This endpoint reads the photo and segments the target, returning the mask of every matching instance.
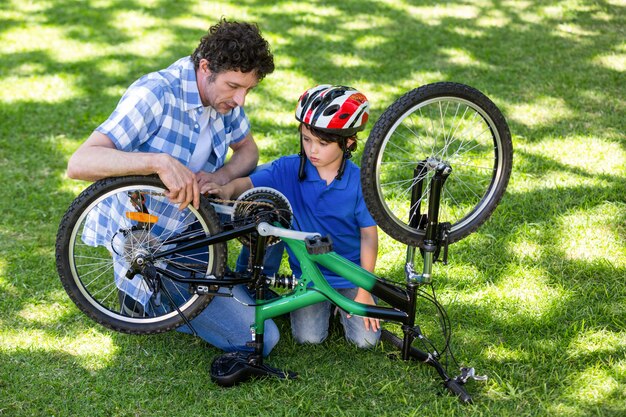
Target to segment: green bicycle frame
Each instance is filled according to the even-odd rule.
[[[333,251],[324,254],[312,255],[307,252],[304,241],[300,240],[282,237],[281,239],[288,245],[300,263],[302,274],[295,289],[291,292],[277,299],[266,301],[257,300],[254,330],[255,334],[264,334],[264,321],[319,302],[328,300],[350,314],[368,317],[391,320],[405,324],[410,324],[411,317],[408,313],[413,301],[409,292],[395,284],[386,281],[342,257]],[[384,307],[359,303],[343,296],[331,287],[317,266],[322,266],[389,303],[393,307]]]

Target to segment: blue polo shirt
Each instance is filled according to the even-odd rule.
[[[306,164],[306,178],[302,181],[298,181],[299,155],[290,155],[274,161],[268,169],[258,170],[249,177],[255,187],[271,187],[283,193],[291,203],[294,215],[293,229],[310,232],[318,232],[323,236],[330,235],[333,242],[333,247],[335,252],[360,266],[360,228],[374,226],[375,222],[368,211],[363,198],[360,181],[360,168],[348,160],[341,180],[334,179],[328,186],[325,180],[321,179],[315,167],[307,159]],[[351,288],[356,286],[349,281],[336,275],[325,268],[319,268],[333,288]],[[290,266],[297,278],[301,276],[300,264],[288,248]]]

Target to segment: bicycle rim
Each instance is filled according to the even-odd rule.
[[[70,234],[67,249],[70,273],[77,296],[79,307],[103,325],[120,331],[136,333],[150,333],[168,330],[183,323],[177,309],[192,318],[208,303],[208,297],[190,292],[188,284],[181,284],[161,274],[157,289],[151,287],[140,274],[127,273],[137,255],[150,256],[169,248],[191,236],[203,236],[217,233],[215,219],[207,218],[207,213],[202,213],[191,206],[181,211],[164,196],[164,187],[147,184],[134,184],[114,188],[101,193],[79,214]],[[223,246],[213,245],[196,252],[176,253],[166,258],[155,260],[155,266],[169,271],[182,278],[199,278],[223,272]],[[115,227],[94,226],[94,220],[101,214],[110,214],[111,206],[123,207],[124,215]],[[134,193],[143,197],[150,218],[138,213],[128,197]],[[143,224],[148,228],[137,227]]]
[[[431,177],[436,167],[443,162],[452,167],[452,173],[445,184],[441,198],[439,221],[451,223],[449,241],[454,242],[468,235],[487,219],[498,203],[507,184],[511,165],[511,149],[508,128],[502,130],[503,117],[496,122],[490,113],[473,100],[457,95],[443,95],[417,100],[407,108],[405,103],[397,103],[406,109],[395,113],[391,112],[383,122],[383,132],[373,129],[371,139],[375,141],[376,155],[372,160],[374,169],[365,167],[365,175],[373,176],[373,192],[364,192],[366,201],[375,207],[369,209],[383,230],[396,239],[408,244],[422,246],[424,230],[409,226],[412,220],[411,216],[427,213]],[[418,180],[422,180],[423,187],[418,202],[421,210],[417,211],[411,205],[411,188]],[[427,167],[415,177],[415,169],[421,161]]]

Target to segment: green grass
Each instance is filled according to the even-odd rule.
[[[298,415],[372,415],[617,416],[626,414],[626,101],[626,7],[621,0],[509,1],[374,1],[314,2],[245,0],[212,2],[148,0],[120,1],[7,1],[0,2],[0,169],[3,187],[0,207],[0,416]],[[468,384],[476,404],[466,408],[450,395],[440,395],[438,379],[431,368],[387,359],[387,347],[363,352],[345,344],[337,326],[326,343],[312,347],[295,346],[286,321],[279,321],[283,336],[268,363],[300,372],[296,381],[260,381],[226,390],[211,383],[207,368],[218,351],[191,337],[173,332],[156,336],[130,336],[111,332],[89,321],[68,299],[56,275],[54,252],[55,231],[66,208],[86,183],[69,180],[64,173],[69,155],[113,109],[124,89],[135,79],[192,52],[206,29],[221,17],[257,21],[273,47],[278,68],[250,95],[247,106],[263,162],[298,150],[293,113],[298,95],[313,84],[329,82],[356,86],[371,98],[373,121],[402,93],[425,83],[448,80],[470,84],[487,94],[505,113],[511,129],[515,151],[514,170],[506,196],[490,221],[473,235],[450,247],[450,266],[436,265],[436,288],[452,320],[456,359],[490,376],[488,382]],[[378,266],[379,274],[402,281],[404,247],[382,235]],[[419,315],[427,323],[433,312],[424,306]]]

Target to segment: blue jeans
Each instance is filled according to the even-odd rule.
[[[265,275],[270,276],[275,275],[278,271],[281,263],[285,245],[284,242],[281,241],[267,248],[264,259],[263,272]],[[236,272],[244,272],[247,270],[249,261],[250,251],[247,246],[243,245],[236,262]]]
[[[306,343],[317,344],[323,342],[328,336],[330,314],[334,307],[332,303],[325,301],[290,312],[292,333],[295,340],[299,343]],[[364,322],[363,318],[355,316],[347,319],[347,313],[339,309],[341,322],[345,332],[345,338],[352,343],[361,348],[371,347],[376,345],[380,337],[380,330],[374,332],[365,328]],[[347,298],[353,299],[357,295],[358,288],[347,288],[335,290]]]
[[[245,343],[252,341],[250,327],[255,321],[255,308],[251,306],[246,306],[239,303],[254,304],[254,300],[245,285],[236,285],[232,291],[234,297],[226,297],[216,296],[202,312],[195,318],[191,322],[199,337],[214,346],[227,352],[240,351],[255,351]],[[267,320],[265,324],[263,356],[267,356],[279,341],[279,331],[275,323],[271,320]],[[176,330],[190,335],[191,331],[186,324]],[[227,289],[221,287],[220,292],[227,293]]]
[[[210,344],[227,352],[240,351],[253,352],[254,348],[246,345],[252,341],[251,328],[255,321],[255,301],[245,285],[236,285],[232,291],[233,297],[216,296],[202,312],[190,322],[198,336]],[[278,328],[272,320],[265,321],[263,356],[267,356],[276,345],[280,337]],[[201,249],[187,251],[186,255],[194,259],[201,260],[206,259],[206,253]],[[191,334],[191,329],[186,324],[176,330],[180,332]],[[220,288],[219,292],[228,293],[228,289]],[[282,247],[279,255],[282,255]]]

